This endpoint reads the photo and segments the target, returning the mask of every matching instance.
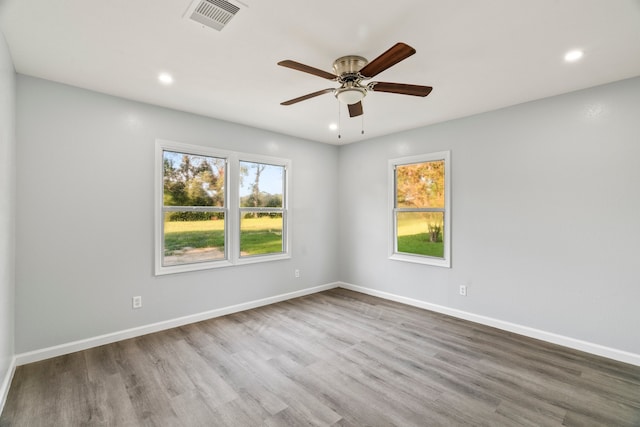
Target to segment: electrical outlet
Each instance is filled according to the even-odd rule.
[[[467,296],[467,286],[465,285],[460,285],[459,288],[459,294],[462,296]]]
[[[137,309],[142,308],[142,297],[140,296],[134,296],[132,299],[132,307],[133,309]]]
[[[295,277],[298,278],[300,277],[300,271],[299,269],[295,269],[294,272]]]

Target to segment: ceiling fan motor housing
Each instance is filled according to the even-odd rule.
[[[338,80],[342,83],[346,81],[353,81],[358,80],[358,74],[361,69],[368,64],[367,59],[363,57],[354,55],[349,55],[338,58],[334,61],[333,68],[334,74],[338,76]]]
[[[349,105],[357,103],[366,95],[366,88],[360,85],[360,81],[363,77],[358,73],[362,68],[367,65],[368,61],[363,57],[354,55],[349,55],[341,57],[334,61],[333,68],[334,74],[338,76],[337,79],[341,86],[340,88],[336,89],[335,94],[336,98],[343,103]]]

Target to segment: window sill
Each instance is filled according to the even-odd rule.
[[[395,253],[391,255],[390,254],[389,259],[399,261],[408,262],[439,267],[451,268],[451,264],[450,260],[446,259],[417,255]]]
[[[156,265],[155,271],[155,275],[159,276],[180,273],[198,271],[214,269],[228,267],[235,265],[227,260],[220,260],[218,261],[202,262],[200,263],[184,264],[172,266],[162,266],[159,264]]]
[[[160,276],[181,273],[208,270],[236,266],[291,259],[291,255],[287,253],[280,253],[282,254],[266,255],[259,255],[241,258],[234,261],[226,260],[177,265],[173,266],[157,266],[155,269],[155,276]]]
[[[274,261],[282,260],[291,259],[291,255],[287,253],[278,253],[280,254],[266,255],[260,255],[244,257],[240,258],[236,261],[234,265],[241,265],[258,263]]]

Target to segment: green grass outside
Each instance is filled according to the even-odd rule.
[[[397,250],[402,253],[415,254],[441,258],[444,257],[444,244],[442,241],[438,242],[431,242],[428,232],[428,223],[438,223],[442,224],[442,214],[402,213],[398,220],[398,245]]]
[[[412,254],[416,254],[440,258],[444,257],[444,246],[443,242],[429,242],[429,236],[426,232],[421,234],[398,236],[398,252]]]
[[[187,247],[196,248],[219,248],[222,252],[224,248],[224,220],[212,220],[210,221],[178,221],[165,223],[165,255],[171,255],[174,251],[178,251]],[[245,255],[255,255],[273,253],[278,253],[282,251],[282,218],[260,217],[262,218],[242,218],[242,232],[240,238],[241,252]],[[398,239],[398,252],[437,257],[444,257],[444,242],[430,242],[428,233],[424,232],[426,227],[425,219],[415,217],[405,218],[399,222]]]
[[[194,248],[219,248],[222,252],[224,248],[224,220],[211,220],[209,221],[183,221],[165,222],[165,232],[164,239],[165,245],[164,252],[165,256],[172,255],[175,251],[179,251],[187,247]],[[250,218],[242,220],[242,230],[240,238],[241,251],[243,255],[252,255],[282,252],[282,218],[260,217],[262,218]]]
[[[274,253],[281,253],[283,250],[282,230],[283,220],[281,216],[277,217],[264,216],[257,218],[245,218],[241,219],[240,241],[240,249],[241,255],[254,255]]]
[[[174,232],[169,233],[165,232],[164,241],[165,245],[164,252],[165,256],[171,255],[176,251],[186,248],[219,248],[222,252],[224,249],[224,231],[206,231],[196,231]]]

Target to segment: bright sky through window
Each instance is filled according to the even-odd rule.
[[[284,178],[283,175],[283,168],[280,166],[267,165],[260,175],[260,190],[270,194],[282,194],[283,190],[282,186]],[[240,190],[240,198],[251,194],[253,185],[255,181],[256,173],[255,168],[247,168],[247,175],[242,177],[243,181]]]

